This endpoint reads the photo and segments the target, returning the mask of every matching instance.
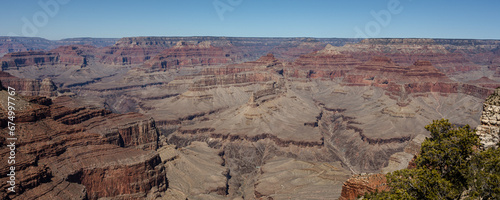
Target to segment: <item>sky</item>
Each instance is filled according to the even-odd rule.
[[[308,0],[146,0],[140,1],[122,0],[1,0],[0,4],[0,36],[16,36],[39,37],[54,40],[79,37],[114,38],[141,36],[222,36],[245,37],[306,37],[329,38],[430,38],[489,39],[500,39],[500,1],[496,0],[433,0]]]

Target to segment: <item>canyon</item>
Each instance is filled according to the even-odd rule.
[[[42,194],[42,198],[65,199],[351,199],[365,192],[384,190],[383,175],[364,175],[374,173],[386,173],[405,168],[419,151],[420,145],[429,134],[423,127],[436,119],[445,118],[458,125],[468,124],[486,132],[487,145],[498,140],[498,129],[490,127],[497,124],[498,105],[482,104],[500,85],[500,40],[417,39],[271,38],[195,37],[135,37],[116,39],[98,39],[86,38],[51,41],[39,38],[0,37],[1,63],[0,119],[2,132],[8,131],[8,86],[16,89],[17,160],[16,169],[18,184],[18,193],[2,193],[4,199],[29,199]],[[0,189],[6,190],[8,168],[3,161],[0,170]],[[6,160],[10,149],[0,148],[0,160]],[[0,138],[0,146],[6,146],[8,141],[4,133]]]

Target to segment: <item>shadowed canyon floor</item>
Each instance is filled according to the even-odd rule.
[[[446,118],[455,124],[479,125],[484,99],[500,85],[500,42],[493,40],[395,39],[366,39],[261,38],[188,37],[139,37],[123,38],[108,46],[98,46],[110,41],[97,40],[63,46],[41,43],[39,50],[6,53],[0,60],[1,65],[0,80],[3,86],[15,87],[26,107],[18,111],[19,155],[23,161],[19,165],[20,191],[18,196],[5,194],[3,198],[20,199],[29,198],[43,193],[48,198],[99,199],[333,199],[340,198],[343,183],[354,174],[387,172],[406,168],[428,134],[423,127],[435,119]],[[7,92],[2,90],[1,128],[7,130]],[[1,45],[6,46],[23,38],[17,38]],[[4,146],[7,140],[2,136],[0,141]],[[2,156],[8,155],[7,149],[2,149]],[[1,189],[8,186],[2,181]],[[9,178],[2,175],[0,181]]]

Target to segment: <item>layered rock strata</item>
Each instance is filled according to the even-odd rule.
[[[0,57],[1,68],[3,71],[8,70],[12,70],[17,69],[28,66],[37,66],[37,67],[45,65],[65,65],[85,67],[89,64],[89,62],[95,60],[95,54],[98,54],[97,48],[91,46],[75,45],[69,46],[64,46],[48,51],[38,51],[16,52],[7,54],[1,58]]]
[[[159,70],[165,70],[178,68],[184,66],[195,66],[199,65],[204,66],[216,65],[232,63],[237,59],[235,55],[230,51],[221,47],[216,47],[212,46],[210,42],[202,42],[198,44],[194,45],[186,43],[187,42],[179,41],[175,46],[164,51],[159,54],[153,58],[149,61],[145,63],[152,71]]]
[[[129,199],[143,199],[152,191],[158,192],[165,191],[167,187],[166,172],[158,153],[151,151],[157,149],[158,133],[153,121],[141,115],[136,114],[118,115],[102,109],[81,107],[66,101],[27,97],[16,95],[16,117],[14,121],[16,125],[15,137],[17,137],[16,144],[16,193],[2,193],[2,199],[26,199],[41,198],[74,199],[91,199],[119,197]],[[7,91],[1,90],[0,95],[1,111],[0,115],[2,129],[7,130]],[[4,161],[0,170],[0,187],[4,192],[9,186],[6,181],[10,178],[5,175],[9,171]],[[2,148],[0,152],[1,160],[6,160],[9,153],[9,148]],[[2,134],[0,141],[2,146],[6,146],[9,142],[6,138],[6,134]],[[66,102],[63,106],[58,102]]]
[[[23,95],[32,96],[57,96],[57,88],[50,78],[46,78],[42,80],[24,79],[18,78],[13,76],[8,73],[4,72],[0,72],[0,82],[5,88],[9,87],[13,88]]]

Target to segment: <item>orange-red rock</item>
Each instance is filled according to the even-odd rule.
[[[379,191],[388,191],[389,189],[387,185],[387,180],[384,174],[374,174],[372,175],[356,175],[344,182],[342,189],[340,200],[351,200],[356,199],[360,196],[364,195],[365,193],[369,193]]]
[[[17,199],[50,198],[55,195],[60,198],[79,199],[95,199],[103,197],[112,197],[120,195],[129,199],[142,199],[150,190],[165,191],[167,186],[166,173],[158,153],[151,151],[157,148],[158,134],[154,121],[139,114],[130,113],[124,115],[112,114],[108,111],[99,109],[79,106],[69,103],[63,105],[57,99],[53,102],[39,98],[25,98],[21,96],[16,96],[16,133],[16,167],[17,193],[2,193],[0,198]],[[4,191],[10,186],[6,183],[8,170],[7,163],[3,162],[0,168],[0,188]],[[7,114],[6,103],[2,101],[0,108],[1,129],[6,130]],[[6,160],[9,153],[9,148],[0,148],[0,159]],[[1,135],[0,145],[5,146],[8,142],[6,133]],[[1,99],[6,98],[7,93],[4,89],[0,93]]]

